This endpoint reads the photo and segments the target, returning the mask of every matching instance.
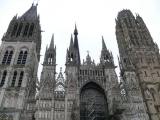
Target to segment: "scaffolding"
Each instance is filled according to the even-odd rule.
[[[106,102],[107,103],[103,96],[101,95],[94,95],[93,98],[88,98],[87,100],[87,97],[84,99],[83,100],[81,103],[81,110],[80,115],[81,119],[79,120],[106,120],[107,116],[107,106]],[[90,100],[91,99],[93,100]]]

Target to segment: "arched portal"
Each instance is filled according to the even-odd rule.
[[[108,113],[107,101],[104,90],[98,85],[96,83],[92,82],[91,82],[87,84],[82,88],[80,95],[80,120],[109,120],[107,119]]]

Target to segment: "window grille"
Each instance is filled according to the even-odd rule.
[[[3,64],[5,64],[7,60],[8,54],[9,54],[8,51],[6,51],[3,58],[2,63]]]
[[[26,62],[28,52],[26,50],[24,51],[20,51],[17,62],[17,64],[23,64],[23,66]]]
[[[4,55],[2,62],[2,64],[10,64],[11,62],[12,57],[13,55],[13,51],[12,50],[10,51],[7,50]]]
[[[28,54],[26,50],[23,55],[22,62],[22,64],[25,64],[26,63],[27,55]]]
[[[17,71],[15,71],[12,79],[11,87],[14,87],[16,80],[17,75]]]
[[[22,70],[19,77],[18,86],[19,87],[21,87],[22,82],[24,73]]]
[[[1,81],[0,86],[1,87],[4,85],[7,73],[6,69],[3,73]]]

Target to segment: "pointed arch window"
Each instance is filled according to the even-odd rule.
[[[11,61],[13,54],[13,50],[6,50],[6,51],[3,58],[2,63],[3,64],[10,64],[11,62]]]
[[[21,64],[21,61],[23,57],[23,51],[20,51],[17,62],[17,64]]]
[[[71,61],[73,61],[73,53],[71,53],[70,58]]]
[[[7,73],[6,69],[3,73],[1,81],[0,86],[1,87],[4,85]]]
[[[7,64],[10,64],[11,62],[11,60],[13,55],[13,51],[10,51],[9,56],[8,54]]]
[[[12,87],[16,86],[15,85],[16,80],[17,76],[17,71],[15,71],[12,79],[11,86]]]
[[[7,51],[9,50],[7,50],[4,55],[2,62],[2,64],[5,64],[7,60],[9,52]]]
[[[17,33],[16,37],[17,36],[21,36],[20,35],[23,25],[23,23],[20,23]]]
[[[26,62],[28,53],[27,50],[21,50],[18,57],[17,64],[21,64],[24,65]]]
[[[23,36],[27,36],[27,35],[29,28],[29,24],[28,22],[25,26],[25,27],[24,31]]]
[[[15,24],[12,31],[11,36],[14,36],[16,33],[18,27],[18,23],[15,23]]]
[[[51,54],[49,54],[47,60],[48,58],[48,64],[53,64],[54,61],[53,54],[49,53]]]
[[[24,72],[22,70],[19,77],[18,86],[19,87],[21,87],[22,82],[24,74]]]
[[[29,30],[29,36],[32,36],[34,28],[34,24],[32,23]]]
[[[25,50],[22,58],[22,64],[25,64],[26,62],[28,52],[26,51]]]

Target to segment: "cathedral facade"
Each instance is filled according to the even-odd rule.
[[[46,49],[40,80],[37,78],[38,67],[40,59],[41,41],[41,30],[39,17],[37,14],[37,5],[32,5],[21,17],[14,16],[9,25],[7,31],[2,38],[2,43],[0,49],[0,120],[160,120],[160,57],[158,45],[153,40],[147,27],[142,18],[138,15],[134,16],[130,10],[123,10],[119,12],[116,21],[116,35],[119,51],[120,82],[118,79],[115,69],[114,59],[112,53],[108,50],[103,37],[102,38],[102,46],[99,63],[94,62],[88,53],[85,60],[81,61],[78,40],[78,31],[76,25],[75,27],[73,35],[71,35],[70,44],[66,53],[65,72],[60,71],[57,77],[56,74],[56,49],[54,41],[54,35],[52,36],[50,44]],[[62,76],[64,72],[66,76]]]

